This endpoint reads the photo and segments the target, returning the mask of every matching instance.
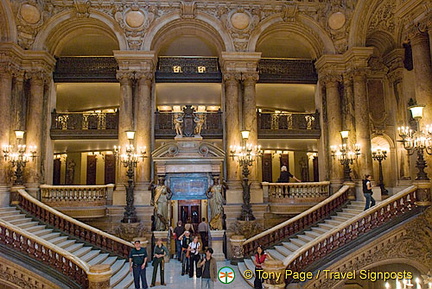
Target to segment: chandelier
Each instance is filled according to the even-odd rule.
[[[359,144],[355,144],[352,148],[347,143],[348,136],[350,131],[340,131],[343,142],[343,144],[336,146],[334,145],[330,147],[331,151],[331,155],[333,159],[337,159],[340,163],[340,164],[344,166],[344,181],[351,181],[351,170],[350,165],[352,165],[354,161],[358,159],[358,157],[361,153],[361,150]]]

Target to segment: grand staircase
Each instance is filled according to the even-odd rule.
[[[364,202],[354,201],[349,204],[335,215],[318,223],[314,226],[300,234],[297,235],[284,241],[270,249],[265,250],[273,259],[277,259],[283,262],[285,258],[289,256],[308,243],[325,234],[344,222],[362,213],[364,209]],[[244,277],[243,271],[250,270],[254,273],[255,267],[252,260],[253,256],[251,256],[238,264],[238,268],[240,275]],[[245,279],[247,283],[253,287],[253,283],[255,276],[250,279]]]
[[[44,222],[32,215],[24,212],[15,207],[5,207],[0,209],[0,224],[4,227],[10,228],[15,232],[19,232],[26,235],[31,239],[37,240],[39,244],[46,242],[50,243],[56,249],[63,250],[71,254],[89,267],[99,264],[106,264],[110,265],[112,272],[112,276],[110,280],[111,287],[121,289],[134,288],[133,279],[129,273],[129,265],[126,258],[102,248],[104,246],[98,246],[67,233]],[[106,239],[102,239],[100,243],[107,244]]]

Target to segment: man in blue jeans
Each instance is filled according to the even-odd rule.
[[[147,257],[148,257],[146,249],[141,247],[140,241],[136,240],[134,243],[135,248],[132,249],[129,254],[129,258],[130,270],[133,274],[134,279],[135,289],[147,289],[148,287],[146,279],[146,269]],[[140,280],[141,278],[142,287],[140,287]]]
[[[372,196],[373,192],[372,190],[371,179],[372,179],[371,175],[367,174],[369,175],[365,175],[365,179],[363,181],[363,192],[366,200],[365,209],[363,210],[366,210],[375,205],[375,201],[373,197]]]

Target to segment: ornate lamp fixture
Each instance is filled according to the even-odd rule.
[[[348,136],[350,131],[340,131],[343,142],[343,144],[338,146],[331,146],[331,154],[333,158],[338,160],[344,168],[344,181],[352,181],[351,176],[351,170],[350,165],[352,165],[355,160],[357,160],[361,152],[359,144],[354,144],[354,148],[350,148],[347,143]]]
[[[133,144],[135,133],[135,131],[126,131],[127,137],[130,143],[126,146],[125,153],[120,155],[121,147],[119,146],[114,146],[114,153],[117,158],[118,156],[122,165],[127,168],[126,175],[128,178],[128,183],[129,184],[125,185],[126,191],[126,205],[124,215],[124,217],[121,222],[124,223],[134,223],[138,221],[136,214],[136,210],[134,206],[134,176],[135,170],[137,163],[144,160],[146,153],[146,146],[141,149],[139,154],[137,153]]]
[[[5,145],[2,147],[4,160],[10,162],[13,168],[16,168],[14,173],[15,177],[14,181],[14,185],[23,185],[23,170],[27,163],[27,162],[35,160],[37,151],[37,146],[29,146],[29,149],[25,144],[21,144],[25,131],[16,130],[15,133],[16,138],[18,141],[18,146],[9,145]]]
[[[388,190],[386,190],[383,181],[383,176],[382,165],[382,161],[386,159],[387,157],[387,151],[378,147],[372,150],[372,159],[379,162],[379,185],[381,189],[381,193],[382,195],[386,195],[388,194]]]
[[[403,126],[398,128],[398,134],[403,139],[399,142],[402,142],[404,147],[407,151],[408,155],[412,155],[417,151],[417,158],[416,167],[418,170],[416,180],[429,180],[427,173],[423,170],[428,166],[424,158],[424,152],[432,156],[432,125],[426,125],[425,129],[422,129],[420,125],[420,121],[422,118],[424,105],[414,105],[409,107],[411,111],[413,117],[416,121],[417,125],[417,130],[415,131],[409,127]]]
[[[243,179],[242,183],[243,193],[243,201],[241,215],[240,220],[250,221],[248,220],[255,220],[252,210],[250,202],[250,185],[248,178],[250,172],[249,167],[252,166],[256,158],[262,155],[261,146],[254,146],[247,142],[249,135],[249,131],[245,130],[241,132],[243,141],[243,146],[230,146],[230,155],[232,159],[237,161],[242,169],[242,173]]]

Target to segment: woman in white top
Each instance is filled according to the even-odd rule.
[[[195,266],[197,265],[200,258],[200,253],[199,255],[201,245],[199,241],[198,243],[198,236],[195,236],[190,244],[188,249],[190,254],[190,261],[189,272],[189,276],[191,279],[194,275]]]

